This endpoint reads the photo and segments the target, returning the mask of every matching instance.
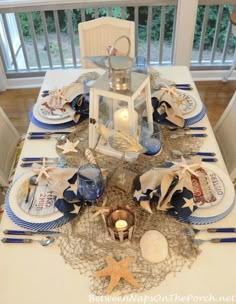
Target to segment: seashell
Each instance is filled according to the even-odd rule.
[[[105,138],[106,142],[111,134],[111,130],[107,128],[102,124],[98,124],[96,127],[96,129],[97,133],[101,135],[104,140]]]
[[[133,136],[125,132],[123,132],[119,130],[120,131],[117,131],[109,137],[108,141],[112,148],[118,151],[123,152],[127,152],[132,151],[142,153],[146,152],[146,150],[143,146],[139,144],[138,140]]]
[[[158,263],[166,259],[168,255],[168,243],[166,239],[161,233],[156,230],[150,230],[146,232],[145,232],[140,241],[140,246],[142,255],[145,260],[151,263]]]
[[[153,213],[150,206],[150,201],[141,201],[140,204],[141,207],[145,210],[151,214]]]
[[[96,165],[97,163],[92,151],[91,150],[87,148],[85,151],[85,156],[89,162]]]

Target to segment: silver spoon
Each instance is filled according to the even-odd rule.
[[[55,241],[55,238],[50,236],[46,236],[46,237],[41,239],[41,240],[30,239],[12,238],[3,238],[1,241],[4,243],[22,243],[27,244],[31,243],[36,242],[40,243],[42,246],[47,246],[51,244]]]

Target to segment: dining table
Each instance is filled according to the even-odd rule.
[[[121,296],[117,293],[97,295],[90,291],[90,277],[73,268],[62,256],[57,237],[55,242],[49,246],[42,246],[36,242],[29,244],[7,244],[0,241],[0,303],[5,304],[35,304],[94,303],[213,303],[236,303],[236,265],[235,261],[236,253],[236,243],[217,243],[205,242],[199,246],[200,252],[190,267],[185,266],[179,271],[167,274],[164,280],[158,285],[144,291]],[[215,137],[213,129],[206,114],[190,126],[205,126],[207,136],[203,140],[200,151],[214,152],[218,161],[211,164],[218,172],[222,172],[222,178],[227,177],[225,189],[232,187],[223,158]],[[66,69],[68,70],[51,70],[46,72],[36,104],[41,102],[43,91],[62,87],[71,83],[84,73],[91,69]],[[31,140],[26,137],[20,158],[37,156],[50,158],[58,157],[55,137],[39,140]],[[155,68],[164,79],[171,79],[174,83],[191,84],[192,89],[189,93],[199,102],[203,103],[188,68],[184,66],[162,66]],[[229,212],[215,222],[203,224],[194,224],[192,227],[205,230],[199,233],[199,238],[204,239],[215,237],[235,237],[235,233],[220,233],[208,234],[205,229],[215,227],[236,227],[236,209],[233,202]],[[8,212],[4,212],[0,226],[0,239],[5,238],[4,229],[26,230],[19,224],[10,219]],[[38,125],[31,121],[27,132],[60,131],[56,129],[46,130]],[[19,161],[13,182],[30,168],[21,167]],[[101,69],[92,69],[102,75],[105,71]],[[71,131],[74,127],[67,126],[63,131]],[[33,238],[40,239],[41,235],[34,235]]]

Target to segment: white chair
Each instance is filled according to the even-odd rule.
[[[235,69],[236,65],[236,52],[235,54],[231,68],[227,71],[222,80],[223,82],[227,82],[229,78]],[[236,11],[234,11],[230,16],[230,21],[232,25],[232,33],[235,38],[236,36]]]
[[[15,162],[15,158],[18,144],[20,139],[20,136],[18,132],[0,106],[0,140],[1,144],[0,153],[0,185],[6,188],[9,184],[9,180],[11,175],[11,172]]]
[[[80,53],[81,63],[83,68],[91,68],[96,66],[93,63],[83,58],[86,56],[107,56],[108,54],[107,50],[108,46],[112,46],[116,39],[122,35],[126,35],[130,39],[131,43],[130,57],[134,59],[135,53],[135,25],[133,21],[129,21],[111,17],[101,17],[96,19],[84,22],[79,23],[78,27],[79,33],[80,49]],[[125,52],[128,48],[127,39],[122,39],[116,43],[116,49],[121,52]]]
[[[225,162],[227,168],[231,178],[236,186],[236,90],[233,96],[222,115],[214,128],[215,135],[217,140]]]

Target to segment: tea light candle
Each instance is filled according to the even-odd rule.
[[[146,154],[153,155],[159,152],[161,148],[161,143],[159,139],[150,137],[151,138],[146,138],[143,143],[143,145],[147,150]]]
[[[122,108],[118,110],[114,113],[114,126],[115,130],[119,130],[124,131],[129,133],[129,116],[128,109],[126,108]],[[134,117],[134,126],[135,134],[136,134],[138,123],[138,114],[135,110],[133,113]]]
[[[115,228],[119,231],[123,231],[127,229],[128,225],[127,221],[123,220],[117,220],[115,223]]]

